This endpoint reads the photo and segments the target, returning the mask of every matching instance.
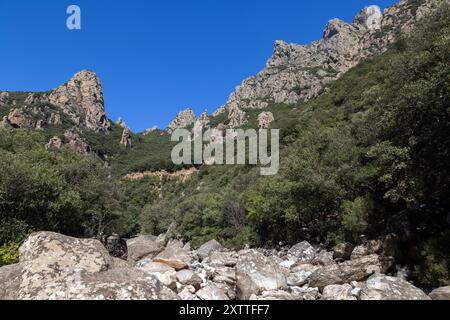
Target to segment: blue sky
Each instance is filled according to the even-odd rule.
[[[115,121],[120,115],[133,130],[141,131],[154,125],[164,128],[178,112],[186,107],[192,107],[197,115],[206,109],[211,112],[226,102],[229,95],[244,79],[261,71],[272,52],[274,41],[278,39],[303,44],[319,39],[328,20],[335,17],[350,21],[359,10],[367,5],[376,4],[383,8],[396,2],[395,0],[347,0],[343,1],[327,0],[177,0],[163,1],[141,0],[74,0],[68,1],[0,0],[0,91],[45,91],[64,83],[75,73],[84,69],[94,70],[100,77],[104,87],[106,110],[109,116]],[[73,3],[81,7],[82,13],[82,31],[69,31],[66,27],[66,8]]]

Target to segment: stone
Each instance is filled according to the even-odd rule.
[[[371,255],[358,259],[350,260],[338,265],[325,266],[312,273],[309,279],[309,285],[312,287],[316,287],[323,288],[330,285],[338,285],[352,282],[353,281],[361,281],[380,271],[381,267],[378,255]]]
[[[10,125],[15,128],[21,128],[28,129],[35,128],[35,125],[24,110],[18,108],[14,108],[16,109],[11,110],[7,118]]]
[[[229,109],[229,113],[228,117],[229,125],[230,128],[239,128],[246,124],[248,121],[246,112],[241,109],[238,107],[230,107]]]
[[[52,138],[51,138],[47,144],[45,146],[46,149],[49,150],[57,150],[61,149],[62,145],[62,142],[60,138],[56,136]]]
[[[10,96],[8,92],[0,92],[0,106],[4,106],[5,105],[9,102]]]
[[[320,297],[320,293],[318,288],[314,288],[294,287],[289,287],[289,289],[292,295],[295,299],[296,300],[300,300],[311,301],[318,300]]]
[[[354,246],[349,243],[340,243],[334,247],[333,252],[333,259],[339,260],[343,261],[348,260],[352,257],[351,256]]]
[[[276,290],[285,288],[287,284],[286,278],[278,264],[271,258],[265,256],[255,250],[245,250],[240,252],[236,268],[236,276],[237,280],[236,284],[237,290],[237,298],[241,300],[248,300],[252,294],[258,295],[264,291]]]
[[[150,259],[152,259],[162,251],[163,251],[165,247],[165,243],[161,241],[156,241],[156,237],[152,236],[139,236],[139,237],[131,239],[127,241],[128,255],[128,261],[131,263],[135,263],[144,258],[147,257]]]
[[[431,300],[424,292],[403,279],[391,277],[383,275],[375,275],[370,277],[363,286],[360,296],[360,300]]]
[[[120,144],[121,145],[127,148],[131,148],[132,146],[132,136],[131,131],[127,128],[126,127],[123,131],[121,139]]]
[[[188,286],[192,286],[197,289],[196,290],[200,289],[201,285],[203,281],[200,277],[191,270],[181,270],[176,273],[176,275],[177,281],[183,285]]]
[[[370,254],[373,254],[373,252],[371,253],[367,247],[363,245],[359,246],[356,246],[351,255],[351,259],[353,260],[358,259],[362,257],[366,256]]]
[[[208,257],[211,253],[215,251],[219,251],[223,249],[222,245],[218,242],[216,240],[212,240],[208,242],[203,244],[197,251],[197,253],[200,259],[202,260]]]
[[[433,300],[445,300],[449,301],[450,299],[450,286],[446,286],[448,287],[443,287],[433,290],[429,295],[429,297]]]
[[[179,299],[176,294],[164,286],[156,279],[139,270],[130,267],[122,260],[111,257],[101,243],[97,240],[73,238],[50,232],[39,232],[31,235],[20,248],[20,262],[18,266],[8,267],[7,272],[14,278],[6,285],[17,290],[6,292],[6,298],[21,300],[166,300]],[[0,279],[3,272],[3,267],[0,271]]]
[[[168,265],[172,267],[176,270],[181,270],[189,267],[189,266],[192,261],[191,257],[188,252],[181,248],[175,247],[167,247],[152,260],[156,262],[160,262]]]
[[[212,251],[209,255],[208,259],[208,263],[212,266],[220,266],[233,267],[235,266],[237,262],[237,258],[232,256],[230,253],[223,252],[219,251]],[[205,252],[201,253],[204,254]]]
[[[333,253],[325,250],[321,250],[315,257],[312,262],[315,265],[327,266],[336,264],[333,258]]]
[[[226,267],[218,267],[220,268],[216,268],[213,274],[213,281],[217,283],[222,283],[227,284],[233,286],[236,284],[236,271],[234,268]]]
[[[348,284],[343,284],[345,285],[332,285],[328,286],[323,289],[322,298],[322,300],[357,300],[357,298],[352,294],[353,288],[352,286]]]
[[[302,286],[307,283],[309,278],[315,271],[319,269],[319,267],[312,266],[312,268],[308,269],[300,270],[294,273],[290,273],[287,278],[287,282],[289,286]]]
[[[198,291],[197,291],[196,295],[202,300],[218,300],[223,301],[230,300],[225,291],[219,288],[214,284],[210,282],[203,288]]]
[[[186,288],[185,288],[177,295],[179,296],[181,300],[186,301],[191,301],[198,300],[198,298]]]
[[[148,259],[144,259],[137,264],[137,268],[147,273],[156,277],[159,281],[172,290],[176,290],[177,278],[177,274],[175,269],[165,264],[154,262]]]
[[[50,116],[47,121],[48,123],[48,124],[56,126],[57,125],[61,125],[62,123],[61,117],[59,113],[51,113]]]
[[[270,125],[275,119],[272,112],[264,112],[258,115],[258,123],[259,129],[269,129]]]
[[[295,300],[293,296],[289,293],[285,291],[279,290],[274,290],[272,291],[265,291],[259,296],[254,295],[249,299],[251,300],[266,301],[275,301],[279,300],[284,301]]]
[[[290,259],[294,260],[294,259],[299,263],[309,263],[313,261],[316,257],[317,255],[317,251],[312,245],[305,241],[295,245],[289,249],[287,255]]]
[[[82,155],[86,155],[90,154],[92,150],[89,144],[82,138],[81,137],[79,133],[74,130],[66,130],[64,134],[65,139],[70,148],[76,152]]]

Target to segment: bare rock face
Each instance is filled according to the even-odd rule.
[[[413,31],[414,24],[428,13],[438,7],[442,0],[423,0],[416,11],[411,8],[417,4],[407,0],[402,0],[397,4],[385,10],[384,15],[378,6],[365,7],[357,16],[351,24],[338,19],[331,20],[326,27],[323,34],[323,38],[308,45],[289,44],[283,41],[276,41],[272,57],[268,61],[265,68],[256,76],[246,79],[230,96],[227,103],[218,110],[214,115],[220,114],[227,111],[233,121],[232,126],[242,125],[243,115],[237,110],[254,109],[265,109],[270,103],[281,104],[292,104],[307,101],[319,95],[329,83],[339,78],[351,68],[355,66],[361,61],[376,54],[383,52],[398,36]]]
[[[0,279],[5,272],[10,276],[6,286],[17,290],[9,290],[5,293],[0,290],[0,299],[37,300],[137,300],[177,299],[176,294],[160,283],[157,279],[138,270],[130,268],[125,262],[111,257],[101,243],[95,240],[84,240],[72,238],[49,232],[40,232],[30,236],[20,249],[20,263],[5,270],[0,268]]]
[[[207,111],[201,114],[201,115],[197,120],[196,118],[193,129],[193,133],[194,137],[196,137],[202,134],[202,130],[208,127],[209,123],[210,123],[210,119]]]
[[[131,148],[132,144],[132,136],[131,131],[127,128],[125,128],[122,134],[121,140],[120,143],[123,146],[127,148]]]
[[[166,249],[156,256],[152,261],[165,264],[177,270],[181,270],[186,268],[190,265],[191,261],[191,257],[187,251],[182,248],[174,247],[166,247]]]
[[[380,275],[375,275],[369,278],[363,287],[360,296],[360,300],[430,300],[430,298],[422,291],[403,279]]]
[[[0,95],[0,106],[2,106],[8,103],[9,99],[9,93],[7,92],[1,92]]]
[[[248,121],[246,112],[241,109],[241,108],[237,106],[233,106],[229,108],[229,114],[228,118],[229,122],[229,127],[232,128],[237,128],[241,127],[247,123]]]
[[[34,122],[33,121],[22,109],[16,108],[12,110],[11,110],[8,116],[8,120],[12,127],[17,128],[34,128],[35,126]]]
[[[80,136],[76,131],[72,130],[67,130],[64,134],[64,136],[69,146],[75,151],[80,154],[86,155],[92,152],[90,145],[83,139]]]
[[[193,125],[196,119],[195,115],[192,109],[190,108],[180,112],[177,116],[169,125],[167,131],[170,133],[177,129],[181,129],[186,128],[191,125]]]
[[[60,138],[56,136],[52,138],[51,138],[47,144],[45,146],[46,149],[49,150],[57,150],[61,149],[62,145],[62,142]]]
[[[7,129],[13,129],[13,127],[8,118],[8,116],[4,116],[0,124],[0,128]]]
[[[100,80],[92,71],[81,71],[74,76],[69,82],[52,91],[46,98],[52,104],[62,108],[63,112],[70,116],[73,121],[77,122],[81,116],[84,126],[88,129],[97,132],[107,132],[110,128],[110,123],[106,115],[104,108],[104,101],[103,92]]]
[[[383,14],[378,6],[374,5],[366,7],[355,17],[356,18],[354,22],[359,24],[365,28],[369,30],[377,30],[381,29],[381,25],[383,17]]]
[[[279,265],[272,259],[254,250],[247,250],[239,253],[239,258],[236,267],[236,276],[237,280],[236,284],[237,292],[237,298],[241,300],[248,300],[254,294],[258,295],[265,291],[276,290],[287,287],[287,283],[286,278]]]
[[[270,125],[275,119],[272,113],[270,112],[262,112],[258,117],[259,128],[262,129],[267,129],[271,126]]]

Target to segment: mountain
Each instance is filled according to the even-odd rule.
[[[49,230],[72,236],[101,238],[113,233],[129,238],[140,234],[155,235],[164,232],[176,221],[178,238],[195,248],[212,239],[237,250],[247,246],[271,248],[265,253],[279,255],[288,263],[287,247],[308,240],[322,253],[314,263],[327,265],[332,247],[338,255],[337,260],[350,258],[349,248],[356,246],[355,259],[373,252],[380,254],[383,271],[391,275],[403,275],[420,286],[433,287],[449,285],[450,159],[449,77],[450,73],[450,9],[444,0],[404,0],[382,12],[375,6],[365,8],[349,23],[334,19],[328,23],[322,39],[306,46],[277,42],[265,69],[242,84],[223,107],[210,116],[205,113],[197,118],[190,109],[181,112],[166,130],[151,130],[142,134],[132,133],[123,121],[113,122],[105,114],[100,80],[91,72],[83,71],[58,89],[41,93],[4,92],[0,94],[0,115],[4,118],[0,138],[0,167],[3,173],[0,183],[0,245],[4,245],[8,262],[17,260],[17,244],[34,231]],[[187,128],[197,132],[202,125],[214,128],[246,128],[267,127],[280,129],[280,172],[274,177],[261,177],[257,166],[203,166],[173,174],[181,168],[170,161],[171,148],[170,132],[177,128]],[[316,275],[317,292],[325,293],[323,279],[332,278],[349,289],[346,278],[333,277],[342,269],[333,264]],[[163,248],[157,237],[146,236],[133,240],[139,249],[141,240],[151,242],[150,247],[157,251]],[[178,242],[158,259],[166,263],[181,246]],[[298,252],[302,256],[308,252],[306,245],[299,245]],[[255,253],[256,258],[263,266],[266,259]],[[63,238],[64,242],[75,244],[78,240]],[[368,280],[365,285],[378,286]]]

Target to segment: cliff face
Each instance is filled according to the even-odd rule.
[[[432,10],[438,7],[444,0],[402,0],[397,5],[387,8],[383,14],[378,6],[365,7],[357,16],[351,24],[338,19],[330,20],[323,33],[323,38],[308,45],[289,44],[282,41],[276,41],[273,55],[268,61],[265,68],[257,75],[245,80],[230,97],[227,103],[216,111],[215,115],[228,112],[231,125],[238,126],[243,124],[245,117],[242,110],[249,109],[263,109],[272,104],[292,104],[309,100],[319,95],[329,83],[337,79],[350,69],[366,58],[385,51],[391,43],[401,36],[411,32],[414,24]]]
[[[64,118],[74,126],[94,132],[107,132],[110,128],[110,123],[104,109],[104,100],[102,86],[100,80],[93,72],[87,71],[81,71],[75,75],[65,84],[47,93],[10,93],[6,92],[0,93],[0,107],[7,111],[2,123],[9,124],[14,128],[42,129],[48,126],[62,125],[62,118]]]
[[[79,123],[88,129],[94,131],[107,131],[110,127],[110,123],[106,115],[104,108],[104,101],[103,92],[100,80],[93,72],[87,71],[81,71],[74,76],[69,82],[59,87],[51,92],[46,97],[51,104],[58,106],[62,109],[64,113],[70,116],[74,121]]]

